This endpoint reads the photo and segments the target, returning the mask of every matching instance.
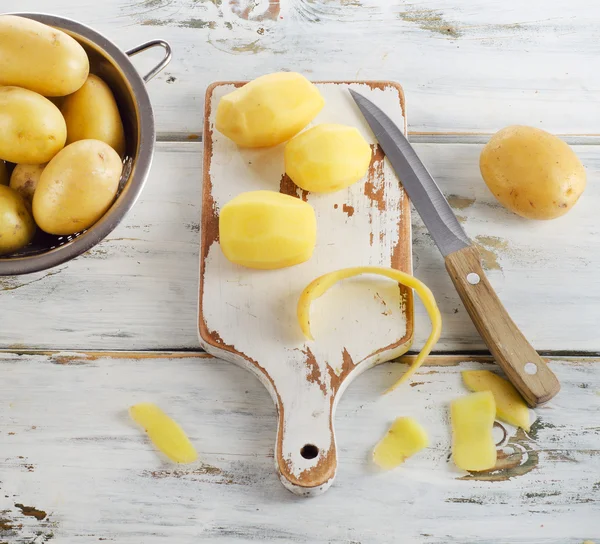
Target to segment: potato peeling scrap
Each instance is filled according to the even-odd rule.
[[[381,469],[388,470],[395,468],[401,464],[409,457],[417,453],[429,445],[428,437],[425,430],[415,419],[408,417],[401,417],[396,419],[384,437],[375,447],[373,453],[373,460]]]
[[[432,324],[432,330],[428,339],[421,351],[412,365],[394,385],[388,389],[388,393],[408,380],[420,367],[440,337],[442,324],[441,315],[432,292],[426,285],[413,276],[392,268],[367,266],[347,268],[329,273],[316,279],[304,289],[298,301],[297,312],[298,322],[305,337],[310,340],[314,340],[310,327],[310,309],[312,301],[318,298],[339,281],[363,274],[371,274],[383,276],[396,281],[400,284],[413,289],[421,299],[427,311]]]
[[[462,379],[467,388],[474,392],[489,391],[493,394],[496,404],[496,417],[505,422],[528,431],[530,430],[530,417],[528,407],[523,399],[516,389],[511,383],[490,371],[484,370],[471,370],[462,372]]]
[[[171,460],[178,463],[191,463],[197,459],[197,452],[180,426],[168,416],[157,406],[151,403],[141,403],[130,407],[129,412],[133,420],[145,429],[154,445]]]

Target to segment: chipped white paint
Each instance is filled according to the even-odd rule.
[[[304,264],[286,269],[268,271],[248,270],[227,261],[216,241],[208,248],[203,281],[202,317],[209,334],[201,339],[202,346],[211,352],[252,369],[271,391],[283,417],[282,454],[279,465],[284,463],[293,476],[299,479],[320,465],[335,467],[335,441],[331,421],[339,386],[333,385],[330,369],[339,377],[345,364],[348,381],[369,366],[398,356],[409,348],[411,339],[407,338],[406,306],[396,283],[380,279],[349,281],[333,289],[314,304],[311,321],[316,342],[305,342],[297,322],[296,307],[300,293],[311,281],[328,272],[347,267],[366,265],[391,266],[394,249],[398,245],[405,254],[410,254],[410,239],[399,240],[402,217],[406,196],[387,161],[378,159],[366,177],[343,191],[326,195],[308,194],[307,200],[314,208],[318,225],[317,245],[312,258]],[[234,89],[229,85],[216,86],[212,95],[210,124],[212,153],[210,161],[211,196],[217,213],[227,201],[243,192],[263,189],[279,191],[284,175],[283,146],[265,150],[242,150],[214,129],[214,115],[220,98]],[[327,103],[313,123],[340,123],[358,127],[372,144],[374,138],[348,92],[346,84],[319,84]],[[399,126],[405,125],[398,88],[372,89],[364,84],[352,84],[353,89],[366,95],[396,118]],[[290,485],[298,493],[321,491],[333,480],[333,467],[326,479],[318,477],[316,485]],[[307,443],[319,448],[319,456],[305,460],[300,451]],[[236,353],[222,349],[210,338],[216,335],[220,344],[233,347]],[[368,323],[359,318],[367,312]],[[209,218],[213,211],[207,203]]]
[[[299,500],[281,487],[273,470],[273,445],[276,414],[267,392],[248,372],[219,361],[188,356],[181,358],[140,358],[139,354],[72,359],[70,364],[59,364],[47,355],[12,355],[0,363],[0,467],[1,477],[0,520],[12,522],[15,531],[0,531],[0,541],[42,543],[51,533],[59,544],[97,544],[100,539],[121,544],[158,544],[167,541],[225,543],[273,542],[329,544],[381,544],[393,542],[428,544],[479,542],[487,544],[581,544],[585,539],[600,540],[598,517],[600,469],[600,381],[599,362],[582,359],[551,363],[563,386],[560,396],[536,412],[539,419],[531,438],[499,446],[511,452],[529,447],[533,452],[516,456],[518,467],[526,467],[520,476],[515,468],[502,470],[503,481],[458,480],[464,473],[454,471],[448,460],[450,440],[447,412],[449,401],[467,392],[461,384],[460,370],[473,367],[494,369],[490,365],[424,366],[415,378],[416,386],[384,396],[380,395],[404,370],[404,364],[388,364],[369,371],[354,382],[341,401],[336,419],[340,466],[338,479],[327,493],[315,500]],[[128,418],[127,407],[139,401],[156,402],[183,426],[200,454],[199,463],[189,466],[172,466],[157,455],[147,437]],[[378,473],[369,461],[371,450],[397,416],[413,416],[427,429],[432,445],[393,472]],[[44,520],[24,516],[15,504],[34,507],[48,515]]]
[[[98,29],[125,50],[155,37],[169,40],[174,48],[174,58],[168,69],[148,86],[156,109],[158,133],[202,133],[203,91],[211,81],[249,79],[268,72],[283,69],[300,71],[316,80],[381,79],[402,81],[407,95],[411,130],[422,132],[490,132],[512,123],[528,124],[564,134],[599,134],[600,112],[599,102],[600,72],[589,68],[596,62],[600,8],[591,0],[571,0],[566,10],[564,2],[541,0],[422,0],[417,3],[386,0],[271,0],[108,0],[100,2],[74,2],[70,0],[2,0],[1,11],[43,11],[73,18]],[[134,59],[143,72],[156,61],[150,53],[147,59]]]

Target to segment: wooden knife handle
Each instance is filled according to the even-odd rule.
[[[447,270],[473,322],[495,359],[510,380],[531,407],[547,402],[559,392],[560,384],[552,371],[530,344],[510,317],[483,272],[479,251],[475,247],[471,246],[449,254],[445,260]]]

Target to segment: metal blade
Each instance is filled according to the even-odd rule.
[[[351,94],[369,125],[414,205],[432,236],[436,244],[444,256],[471,245],[471,242],[462,228],[443,194],[402,132],[384,112],[369,100],[353,90],[349,89]]]

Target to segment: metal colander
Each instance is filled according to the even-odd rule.
[[[0,256],[0,276],[27,274],[47,269],[66,262],[87,251],[101,241],[117,226],[139,197],[148,175],[153,156],[155,140],[154,115],[145,84],[161,71],[171,61],[171,48],[167,42],[160,40],[150,41],[126,52],[122,51],[105,37],[85,25],[72,20],[51,15],[34,13],[16,13],[16,15],[33,19],[66,32],[78,41],[84,48],[90,60],[90,71],[104,80],[110,87],[115,96],[124,125],[127,144],[123,171],[117,196],[112,206],[99,221],[89,229],[70,236],[53,236],[38,230],[32,243],[18,253],[7,256]],[[154,47],[162,47],[166,53],[159,64],[142,78],[128,58]]]

